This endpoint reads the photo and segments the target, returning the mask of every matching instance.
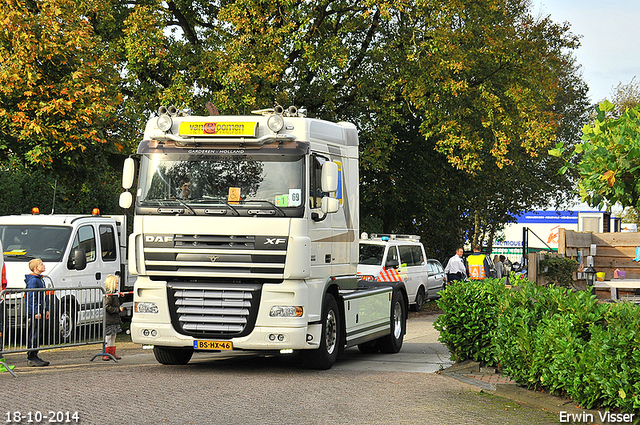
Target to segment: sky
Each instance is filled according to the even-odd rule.
[[[619,83],[628,84],[636,75],[636,81],[640,81],[640,1],[634,0],[532,0],[532,15],[551,15],[552,20],[558,23],[567,22],[571,23],[571,32],[577,35],[582,35],[581,45],[574,53],[578,63],[582,65],[583,78],[589,87],[589,96],[594,103],[606,98],[611,100],[611,92]]]

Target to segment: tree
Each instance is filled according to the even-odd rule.
[[[96,104],[90,123],[71,130],[79,140],[72,161],[54,147],[65,146],[63,134],[51,134],[49,154],[62,157],[50,166],[92,163],[79,154],[103,155],[105,167],[95,172],[107,177],[119,159],[118,153],[130,154],[139,140],[144,122],[162,103],[205,115],[205,101],[212,101],[222,113],[241,114],[276,104],[305,106],[312,117],[355,122],[360,132],[362,223],[369,231],[398,231],[421,234],[431,254],[445,259],[466,238],[490,234],[522,210],[549,202],[540,189],[551,187],[555,195],[566,187],[568,177],[546,172],[563,163],[547,156],[547,145],[561,135],[563,120],[580,115],[582,83],[573,59],[565,52],[577,46],[577,39],[565,25],[554,24],[549,18],[533,19],[527,1],[420,0],[416,2],[357,0],[328,0],[320,3],[295,0],[141,0],[133,4],[125,0],[98,3],[93,0],[10,0],[17,22],[23,21],[22,8],[36,29],[53,27],[64,20],[65,29],[52,47],[74,59],[60,74],[61,83],[75,85],[74,75],[80,75],[88,88],[99,81],[103,91],[93,93]],[[14,85],[4,94],[18,114],[20,99],[27,98],[28,88]],[[23,55],[14,57],[49,79],[46,66]],[[97,139],[90,143],[81,137],[89,129],[98,129]],[[33,158],[29,150],[13,151],[19,158]],[[16,135],[33,121],[24,121],[12,130]],[[70,112],[55,117],[62,127]],[[60,97],[55,85],[45,93]],[[64,7],[64,11],[48,14],[42,11]],[[75,105],[89,99],[84,91]]]
[[[96,15],[111,15],[103,2],[66,0],[7,0],[0,10],[0,21],[5,29],[0,34],[0,159],[4,164],[19,163],[28,169],[39,170],[63,182],[68,194],[78,202],[90,192],[111,181],[109,177],[112,173],[108,166],[112,156],[123,153],[124,147],[112,134],[116,122],[115,111],[121,98],[111,81],[117,80],[117,68],[111,51],[97,36],[90,18]]]
[[[640,207],[640,187],[638,183],[640,175],[640,106],[627,109],[617,118],[607,117],[616,107],[608,101],[602,101],[597,109],[597,116],[593,124],[583,126],[582,143],[576,145],[572,151],[560,143],[550,153],[559,157],[570,154],[578,156],[578,160],[575,166],[580,178],[578,185],[579,191],[582,201],[601,208],[619,203],[624,207],[630,206],[636,208]],[[568,163],[564,169],[572,167],[572,163]]]

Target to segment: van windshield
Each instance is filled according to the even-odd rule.
[[[37,225],[0,225],[0,237],[4,251],[4,257],[5,261],[28,261],[35,258],[41,258],[43,262],[60,262],[64,253],[72,228],[67,226]]]
[[[381,245],[365,244],[360,244],[359,249],[359,264],[370,265],[381,265],[382,263],[385,247]]]

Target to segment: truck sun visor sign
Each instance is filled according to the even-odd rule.
[[[221,137],[256,137],[258,122],[181,122],[179,129],[179,134],[182,136],[198,136]]]

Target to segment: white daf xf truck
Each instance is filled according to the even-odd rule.
[[[307,368],[329,369],[343,349],[356,345],[363,351],[399,352],[406,329],[407,297],[403,282],[364,282],[357,280],[359,205],[358,134],[354,125],[308,118],[294,107],[285,110],[278,106],[246,116],[191,116],[172,107],[159,109],[157,118],[149,120],[136,155],[139,162],[133,231],[129,241],[129,269],[138,276],[135,286],[131,337],[137,343],[154,346],[154,355],[161,364],[186,364],[194,351],[221,350],[263,350],[284,352],[299,351]],[[134,202],[130,190],[135,180],[135,159],[128,158],[124,167],[121,206],[128,209]]]

